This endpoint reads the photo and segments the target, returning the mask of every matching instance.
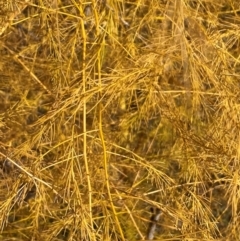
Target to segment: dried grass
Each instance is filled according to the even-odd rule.
[[[239,26],[240,18],[238,1],[188,1],[168,0],[106,1],[30,0],[25,8],[18,8],[19,1],[10,2],[9,8],[21,10],[20,14],[1,13],[12,19],[11,25],[4,29],[0,38],[0,152],[1,158],[0,181],[0,240],[145,240],[147,236],[155,240],[239,240],[239,173],[240,169],[239,102]],[[158,219],[153,217],[150,209],[158,209]],[[151,220],[158,220],[156,230],[151,225]],[[147,230],[153,230],[155,234],[149,234]]]

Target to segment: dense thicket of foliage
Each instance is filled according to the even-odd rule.
[[[127,1],[105,0],[80,1],[76,0],[31,0],[25,1],[10,0],[4,5],[0,4],[0,156],[0,240],[42,240],[46,241],[81,240],[125,240],[129,241],[140,240],[239,240],[240,156],[240,101],[239,94],[240,12],[238,0],[131,0]]]

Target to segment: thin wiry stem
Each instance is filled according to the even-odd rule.
[[[89,209],[90,225],[92,230],[94,229],[93,225],[92,208],[92,189],[90,175],[88,160],[87,149],[87,106],[86,99],[84,99],[83,102],[83,154],[86,172],[87,181],[88,185],[88,201]],[[86,55],[87,51],[86,47],[87,43],[87,38],[83,19],[80,20],[82,32],[82,40],[83,38],[82,45],[82,79],[83,93],[87,92],[86,91],[87,80],[86,73]],[[83,14],[83,9],[79,8],[82,14]]]

